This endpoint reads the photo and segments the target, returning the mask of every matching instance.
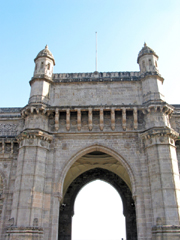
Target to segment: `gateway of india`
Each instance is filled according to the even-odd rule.
[[[180,178],[179,174],[180,160],[180,105],[171,105],[166,102],[162,90],[164,78],[159,73],[157,61],[159,56],[153,50],[145,44],[138,54],[137,62],[140,70],[136,72],[105,72],[79,73],[53,73],[54,58],[47,46],[35,57],[35,68],[33,76],[30,82],[31,90],[28,104],[22,108],[0,108],[0,239],[11,240],[71,240],[72,219],[74,212],[74,203],[77,195],[83,186],[92,181],[99,179],[111,184],[118,192],[123,202],[123,213],[126,220],[126,240],[180,240]]]

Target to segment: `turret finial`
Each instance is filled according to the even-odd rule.
[[[48,49],[48,45],[46,43],[45,49]]]
[[[144,47],[148,46],[147,45],[145,41],[144,43]]]

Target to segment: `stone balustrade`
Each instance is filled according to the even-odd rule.
[[[13,154],[17,154],[18,152],[19,145],[17,141],[17,139],[13,138],[0,138],[0,155],[8,154],[12,155]]]
[[[40,114],[47,115],[49,119],[49,124],[51,132],[61,132],[61,125],[65,126],[64,127],[63,132],[65,132],[64,130],[65,128],[67,132],[71,130],[73,124],[73,130],[82,131],[82,126],[85,120],[87,126],[86,130],[93,131],[91,130],[97,131],[97,126],[99,123],[99,130],[106,132],[108,127],[113,131],[117,131],[138,130],[139,128],[138,123],[142,117],[142,115],[148,114],[152,111],[157,112],[163,112],[170,115],[173,112],[174,108],[166,104],[160,104],[158,105],[140,106],[133,105],[109,106],[93,106],[85,107],[81,106],[63,107],[50,107],[50,108],[43,106],[28,106],[23,109],[21,113],[23,118],[31,114]],[[96,124],[96,129],[93,128]],[[118,127],[115,126],[118,125]]]

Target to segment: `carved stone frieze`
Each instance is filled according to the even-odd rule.
[[[26,107],[22,109],[21,114],[21,115],[24,119],[25,117],[30,115],[32,114],[36,114],[49,115],[50,113],[49,109],[45,108],[47,107],[43,105],[37,106],[33,106],[30,105],[26,106]]]
[[[169,144],[175,146],[175,141],[179,136],[179,134],[175,131],[173,129],[167,128],[152,128],[154,129],[150,129],[145,132],[139,135],[141,136],[141,137],[144,141],[146,147],[149,147],[155,144]]]
[[[13,135],[17,135],[18,131],[17,126],[18,128],[18,124],[9,123],[5,124],[7,123],[1,123],[0,126],[0,134],[1,136],[5,136],[10,135],[8,136],[12,135],[15,136]]]
[[[52,136],[48,134],[41,131],[29,131],[25,132],[25,131],[21,133],[17,138],[20,147],[27,146],[38,146],[46,148],[49,148],[49,146],[53,138]]]
[[[175,108],[170,105],[166,104],[162,103],[164,104],[154,104],[148,105],[148,106],[143,108],[142,110],[143,114],[147,114],[153,112],[162,112],[168,114],[166,115],[171,115],[173,113],[174,109]]]

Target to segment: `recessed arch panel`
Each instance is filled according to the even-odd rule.
[[[125,171],[126,177],[120,176],[126,183],[128,185],[132,192],[133,197],[134,196],[136,191],[135,186],[135,180],[132,169],[131,168],[125,159],[119,154],[115,151],[105,146],[99,145],[93,145],[81,150],[81,151],[78,152],[73,156],[71,158],[62,170],[62,171],[59,175],[58,179],[57,180],[57,189],[60,189],[60,195],[63,197],[67,188],[68,184],[65,183],[65,179],[67,176],[68,172],[75,162],[76,162],[80,159],[88,154],[93,153],[91,152],[98,151],[104,153],[110,156],[120,164],[121,164]],[[67,184],[66,188],[63,187]],[[107,167],[107,170],[110,168],[108,167]],[[110,170],[114,172],[112,169]],[[98,165],[101,167],[103,166]],[[106,167],[104,167],[102,168],[106,168]]]

